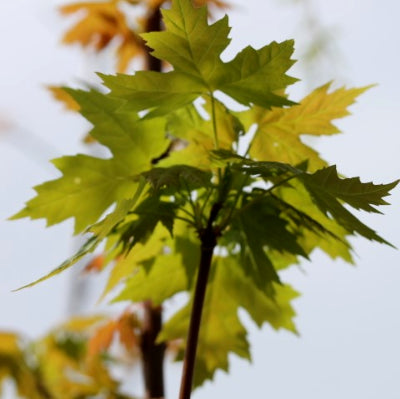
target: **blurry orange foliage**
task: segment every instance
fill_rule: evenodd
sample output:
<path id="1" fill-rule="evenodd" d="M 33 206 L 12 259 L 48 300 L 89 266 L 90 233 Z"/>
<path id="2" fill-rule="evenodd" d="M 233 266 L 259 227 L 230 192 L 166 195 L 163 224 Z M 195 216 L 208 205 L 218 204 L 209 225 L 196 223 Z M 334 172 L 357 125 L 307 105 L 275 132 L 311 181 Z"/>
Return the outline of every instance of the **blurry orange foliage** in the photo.
<path id="1" fill-rule="evenodd" d="M 145 50 L 144 43 L 139 34 L 144 32 L 147 20 L 155 10 L 168 1 L 164 0 L 108 0 L 110 1 L 86 2 L 79 2 L 66 5 L 61 7 L 60 10 L 63 15 L 67 15 L 79 13 L 82 17 L 66 32 L 63 38 L 63 43 L 68 44 L 78 43 L 84 47 L 92 47 L 97 53 L 103 50 L 109 45 L 116 42 L 117 68 L 117 72 L 126 72 L 133 58 L 143 55 Z M 143 18 L 138 16 L 134 21 L 128 21 L 127 17 L 120 7 L 123 3 L 134 5 L 145 5 L 148 15 Z M 194 3 L 200 6 L 208 3 L 220 8 L 226 8 L 227 4 L 220 0 L 195 0 Z"/>
<path id="2" fill-rule="evenodd" d="M 108 321 L 97 329 L 91 337 L 88 344 L 88 358 L 90 359 L 108 350 L 113 342 L 114 337 L 118 336 L 119 341 L 126 351 L 134 355 L 138 350 L 139 341 L 137 332 L 135 330 L 139 329 L 140 324 L 135 314 L 126 310 L 118 319 Z"/>

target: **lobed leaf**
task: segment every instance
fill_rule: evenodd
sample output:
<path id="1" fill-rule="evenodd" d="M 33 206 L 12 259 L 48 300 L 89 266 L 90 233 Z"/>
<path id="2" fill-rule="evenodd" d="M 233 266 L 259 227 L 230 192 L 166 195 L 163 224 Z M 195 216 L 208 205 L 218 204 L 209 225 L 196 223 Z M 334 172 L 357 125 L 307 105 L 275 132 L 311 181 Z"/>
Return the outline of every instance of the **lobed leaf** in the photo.
<path id="1" fill-rule="evenodd" d="M 351 252 L 351 246 L 346 239 L 349 233 L 338 221 L 329 217 L 320 211 L 314 202 L 309 192 L 299 180 L 294 179 L 290 181 L 290 186 L 281 186 L 274 191 L 278 201 L 283 201 L 286 209 L 282 216 L 289 219 L 292 225 L 298 233 L 299 242 L 303 249 L 309 254 L 317 247 L 334 259 L 341 258 L 347 262 L 353 263 Z M 300 217 L 299 221 L 296 220 Z"/>
<path id="2" fill-rule="evenodd" d="M 131 30 L 128 25 L 125 14 L 121 10 L 116 1 L 100 2 L 79 2 L 65 5 L 60 8 L 61 13 L 65 15 L 73 14 L 77 14 L 82 17 L 63 35 L 63 43 L 68 44 L 78 43 L 84 47 L 90 47 L 97 52 L 101 51 L 111 44 L 115 42 L 115 38 L 119 38 L 116 52 L 118 61 L 117 68 L 121 72 L 126 70 L 133 58 L 144 53 L 144 47 L 140 38 L 135 31 Z"/>
<path id="3" fill-rule="evenodd" d="M 111 270 L 108 280 L 101 296 L 101 300 L 112 291 L 117 285 L 133 276 L 137 272 L 138 268 L 147 262 L 151 262 L 154 258 L 162 256 L 168 234 L 165 228 L 160 224 L 158 224 L 152 234 L 146 242 L 139 242 L 130 249 L 127 252 L 117 259 Z M 169 283 L 169 280 L 165 279 L 165 283 Z M 149 295 L 152 295 L 153 291 L 149 291 Z"/>
<path id="4" fill-rule="evenodd" d="M 120 164 L 112 159 L 101 159 L 79 154 L 75 156 L 66 156 L 53 161 L 54 165 L 62 172 L 63 176 L 58 179 L 46 182 L 35 187 L 37 196 L 27 202 L 25 208 L 10 219 L 16 219 L 26 217 L 33 219 L 46 218 L 48 226 L 56 224 L 72 217 L 75 219 L 75 233 L 81 232 L 88 226 L 96 222 L 112 203 L 123 198 L 128 198 L 134 194 L 137 184 L 126 174 L 126 170 L 121 170 Z"/>
<path id="5" fill-rule="evenodd" d="M 178 140 L 178 148 L 170 152 L 168 157 L 162 160 L 160 166 L 170 166 L 178 164 L 186 164 L 206 170 L 211 169 L 210 151 L 216 147 L 214 128 L 217 134 L 219 147 L 229 151 L 243 129 L 237 118 L 219 101 L 214 98 L 214 113 L 212 110 L 211 100 L 207 97 L 205 101 L 204 108 L 208 115 L 213 115 L 215 123 L 215 127 L 211 119 L 204 119 L 194 105 L 189 105 L 169 114 L 168 117 L 167 129 L 170 135 Z"/>
<path id="6" fill-rule="evenodd" d="M 256 107 L 237 115 L 247 129 L 253 124 L 257 124 L 257 129 L 250 146 L 250 154 L 255 160 L 264 161 L 276 161 L 288 163 L 292 165 L 308 160 L 312 171 L 327 165 L 315 150 L 301 141 L 301 135 L 330 135 L 340 132 L 332 123 L 333 120 L 348 115 L 347 107 L 354 103 L 356 97 L 365 91 L 369 87 L 349 89 L 342 88 L 329 93 L 330 83 L 318 88 L 302 100 L 299 105 L 294 105 L 288 108 L 274 108 L 267 110 Z"/>
<path id="7" fill-rule="evenodd" d="M 174 0 L 171 10 L 163 11 L 166 27 L 166 31 L 149 33 L 144 35 L 155 56 L 171 63 L 174 70 L 164 74 L 152 71 L 139 72 L 132 76 L 101 76 L 105 85 L 111 89 L 111 96 L 128 100 L 126 108 L 134 111 L 149 110 L 148 118 L 166 114 L 169 110 L 178 108 L 191 103 L 194 99 L 203 95 L 212 95 L 215 91 L 220 90 L 244 105 L 256 104 L 265 108 L 294 104 L 284 97 L 278 95 L 278 90 L 282 90 L 297 80 L 284 74 L 294 62 L 290 59 L 293 49 L 293 41 L 278 43 L 274 42 L 258 50 L 248 46 L 227 64 L 220 59 L 220 55 L 229 43 L 229 30 L 227 16 L 209 26 L 207 19 L 207 12 L 205 8 L 193 8 L 190 0 Z"/>
<path id="8" fill-rule="evenodd" d="M 259 287 L 265 287 L 274 281 L 279 283 L 280 279 L 271 261 L 268 256 L 268 250 L 275 250 L 282 253 L 286 252 L 295 255 L 300 255 L 307 258 L 307 255 L 297 241 L 297 237 L 289 228 L 288 222 L 280 216 L 280 210 L 276 208 L 275 202 L 264 196 L 259 196 L 254 199 L 250 198 L 242 203 L 242 208 L 236 212 L 232 220 L 232 229 L 237 232 L 238 241 L 240 245 L 240 250 L 243 267 L 247 275 L 251 277 L 255 285 Z"/>
<path id="9" fill-rule="evenodd" d="M 75 233 L 79 233 L 90 225 L 96 222 L 112 203 L 132 196 L 137 186 L 132 176 L 136 175 L 151 167 L 151 160 L 165 151 L 169 144 L 165 134 L 165 120 L 157 118 L 147 121 L 138 120 L 138 116 L 131 113 L 118 112 L 123 102 L 113 99 L 93 90 L 89 92 L 78 90 L 64 89 L 79 104 L 81 112 L 94 126 L 90 134 L 102 144 L 108 147 L 114 156 L 110 159 L 101 159 L 83 155 L 63 157 L 52 162 L 62 172 L 63 176 L 56 180 L 50 181 L 36 187 L 37 196 L 28 202 L 25 208 L 12 218 L 30 217 L 34 219 L 43 218 L 47 219 L 47 225 L 53 225 L 71 217 L 75 217 Z"/>
<path id="10" fill-rule="evenodd" d="M 96 236 L 98 241 L 101 241 L 108 236 L 119 223 L 123 221 L 128 214 L 133 208 L 136 204 L 142 195 L 146 183 L 143 178 L 140 178 L 138 186 L 135 195 L 130 199 L 123 199 L 117 202 L 115 209 L 111 212 L 103 219 L 99 222 L 89 227 L 88 231 L 92 233 Z"/>
<path id="11" fill-rule="evenodd" d="M 222 91 L 230 96 L 240 103 L 248 106 L 254 104 L 267 108 L 274 106 L 293 105 L 295 103 L 277 94 L 279 89 L 284 89 L 289 85 L 295 83 L 297 79 L 287 76 L 285 73 L 295 62 L 290 58 L 293 52 L 294 40 L 290 40 L 280 43 L 274 42 L 257 50 L 249 46 L 243 50 L 231 61 L 227 63 L 219 71 L 219 76 L 214 83 L 214 87 Z"/>
<path id="12" fill-rule="evenodd" d="M 182 255 L 174 252 L 173 254 L 161 255 L 153 259 L 150 263 L 150 271 L 143 267 L 138 268 L 134 274 L 127 279 L 122 290 L 113 300 L 113 302 L 125 301 L 138 302 L 151 300 L 154 306 L 161 305 L 165 300 L 170 298 L 175 294 L 179 292 L 184 291 L 188 288 L 188 284 L 186 272 L 182 264 Z"/>
<path id="13" fill-rule="evenodd" d="M 320 170 L 311 175 L 303 175 L 301 178 L 315 203 L 322 212 L 334 219 L 341 225 L 351 234 L 357 233 L 368 239 L 389 245 L 391 244 L 378 235 L 376 232 L 361 222 L 342 205 L 338 199 L 341 199 L 357 209 L 362 209 L 372 212 L 377 210 L 369 204 L 385 204 L 381 197 L 388 196 L 388 191 L 397 185 L 398 181 L 385 185 L 376 186 L 371 183 L 361 183 L 358 178 L 344 179 L 339 179 L 335 166 L 331 166 Z"/>
<path id="14" fill-rule="evenodd" d="M 165 115 L 174 110 L 191 103 L 204 92 L 203 86 L 188 76 L 179 72 L 174 71 L 163 73 L 152 71 L 140 71 L 132 75 L 124 75 L 120 74 L 115 76 L 109 75 L 99 74 L 103 81 L 103 84 L 111 90 L 111 97 L 120 99 L 127 100 L 122 109 L 135 112 L 141 111 L 150 110 L 146 118 Z"/>
<path id="15" fill-rule="evenodd" d="M 142 34 L 142 36 L 146 41 L 148 46 L 153 49 L 152 55 L 162 60 L 168 61 L 174 68 L 175 70 L 186 74 L 203 85 L 206 90 L 207 90 L 216 70 L 222 65 L 220 55 L 230 42 L 228 35 L 230 31 L 227 15 L 210 26 L 207 21 L 208 13 L 206 7 L 194 8 L 190 1 L 174 0 L 171 8 L 162 10 L 163 19 L 165 26 L 165 31 Z"/>
<path id="16" fill-rule="evenodd" d="M 399 180 L 386 184 L 382 184 L 376 185 L 371 182 L 367 183 L 362 183 L 358 177 L 352 178 L 339 178 L 335 165 L 319 170 L 312 175 L 302 176 L 302 178 L 308 188 L 312 191 L 316 189 L 323 190 L 330 195 L 335 197 L 345 202 L 357 210 L 363 210 L 369 212 L 382 213 L 371 205 L 385 205 L 389 204 L 382 198 L 390 195 L 390 191 L 398 184 Z"/>
<path id="17" fill-rule="evenodd" d="M 114 161 L 126 174 L 131 175 L 141 172 L 151 167 L 151 160 L 164 152 L 169 145 L 169 141 L 166 137 L 165 130 L 166 119 L 158 118 L 150 120 L 140 120 L 137 114 L 130 112 L 126 112 L 120 111 L 126 101 L 114 99 L 94 90 L 89 91 L 64 89 L 80 106 L 80 112 L 87 120 L 93 124 L 93 128 L 89 134 L 97 141 L 108 148 L 114 156 Z"/>
<path id="18" fill-rule="evenodd" d="M 120 282 L 124 282 L 123 287 L 113 301 L 120 301 L 128 300 L 135 301 L 150 300 L 158 305 L 178 292 L 187 290 L 191 288 L 196 275 L 200 254 L 198 239 L 195 232 L 184 222 L 177 219 L 173 227 L 173 238 L 166 234 L 166 229 L 159 225 L 146 243 L 138 243 L 121 259 L 116 263 L 111 272 L 104 296 Z M 173 278 L 164 278 L 167 276 L 176 276 Z"/>
<path id="19" fill-rule="evenodd" d="M 155 196 L 150 196 L 145 199 L 135 208 L 134 213 L 137 217 L 134 221 L 129 222 L 121 229 L 120 236 L 120 240 L 123 244 L 124 251 L 131 248 L 139 242 L 145 243 L 151 235 L 159 222 L 172 234 L 174 221 L 178 206 L 174 203 L 160 200 L 160 198 Z"/>
<path id="20" fill-rule="evenodd" d="M 293 322 L 294 312 L 289 302 L 299 294 L 286 285 L 275 285 L 276 293 L 274 298 L 270 297 L 267 290 L 255 287 L 252 279 L 245 275 L 240 260 L 236 257 L 215 257 L 212 267 L 212 273 L 206 295 L 200 332 L 194 379 L 194 385 L 198 386 L 208 379 L 213 379 L 216 369 L 229 370 L 229 354 L 233 353 L 243 358 L 250 360 L 249 345 L 247 339 L 247 333 L 238 316 L 239 308 L 244 307 L 259 326 L 267 322 L 276 329 L 284 328 L 296 333 Z M 186 339 L 190 313 L 191 301 L 164 324 L 159 340 Z"/>
<path id="21" fill-rule="evenodd" d="M 211 180 L 211 174 L 202 170 L 186 165 L 175 165 L 168 168 L 154 168 L 149 171 L 141 173 L 151 184 L 155 192 L 157 192 L 163 188 L 170 189 L 174 191 L 185 190 L 191 191 L 200 188 L 210 187 L 211 185 L 210 178 Z"/>

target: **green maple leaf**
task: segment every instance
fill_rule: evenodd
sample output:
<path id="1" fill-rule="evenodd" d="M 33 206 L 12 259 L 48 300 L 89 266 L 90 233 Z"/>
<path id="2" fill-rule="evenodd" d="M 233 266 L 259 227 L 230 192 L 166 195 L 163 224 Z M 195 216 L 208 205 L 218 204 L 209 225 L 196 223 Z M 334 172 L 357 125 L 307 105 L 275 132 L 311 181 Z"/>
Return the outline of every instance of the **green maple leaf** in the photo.
<path id="1" fill-rule="evenodd" d="M 116 263 L 112 268 L 106 287 L 102 295 L 102 299 L 119 284 L 123 282 L 119 295 L 115 297 L 114 301 L 127 300 L 137 301 L 149 299 L 158 304 L 177 292 L 190 289 L 195 278 L 200 257 L 199 242 L 195 232 L 186 222 L 176 219 L 173 225 L 172 235 L 162 223 L 157 224 L 152 234 L 148 237 L 147 241 L 143 240 L 130 247 Z M 164 277 L 170 273 L 179 277 L 175 281 Z"/>
<path id="2" fill-rule="evenodd" d="M 149 171 L 141 173 L 151 184 L 155 192 L 157 192 L 161 189 L 164 188 L 170 191 L 174 192 L 182 190 L 189 190 L 189 192 L 195 189 L 207 187 L 211 186 L 210 180 L 211 178 L 211 174 L 187 165 L 175 165 L 168 168 L 154 168 Z"/>
<path id="3" fill-rule="evenodd" d="M 203 143 L 214 140 L 214 127 L 218 133 L 219 147 L 223 149 L 231 149 L 233 143 L 237 141 L 238 136 L 243 129 L 240 122 L 228 109 L 224 104 L 216 99 L 213 102 L 207 97 L 202 100 L 201 108 L 209 115 L 207 119 L 201 116 L 197 108 L 193 105 L 189 105 L 174 112 L 168 115 L 168 122 L 167 126 L 170 133 L 177 138 L 188 141 L 195 141 Z M 216 125 L 214 126 L 213 119 Z"/>
<path id="4" fill-rule="evenodd" d="M 119 74 L 115 76 L 111 76 L 99 74 L 106 86 L 112 90 L 112 97 L 121 99 L 128 100 L 123 106 L 124 111 L 136 112 L 146 110 L 153 110 L 146 117 L 154 117 L 168 114 L 172 109 L 176 109 L 190 103 L 198 97 L 204 92 L 204 87 L 200 84 L 189 77 L 176 71 L 172 71 L 167 73 L 161 73 L 153 71 L 140 71 L 132 75 L 127 75 Z"/>
<path id="5" fill-rule="evenodd" d="M 277 285 L 275 297 L 270 297 L 267 290 L 256 288 L 252 279 L 245 275 L 242 266 L 236 257 L 216 257 L 213 263 L 212 271 L 204 305 L 195 370 L 194 385 L 199 386 L 207 379 L 212 379 L 216 370 L 221 369 L 227 371 L 229 366 L 228 355 L 232 353 L 249 360 L 251 358 L 246 330 L 238 316 L 238 308 L 245 308 L 258 326 L 268 323 L 275 329 L 285 328 L 293 332 L 297 332 L 293 323 L 294 312 L 289 302 L 299 295 L 287 285 Z M 164 324 L 159 340 L 186 339 L 191 307 L 191 301 Z"/>
<path id="6" fill-rule="evenodd" d="M 267 110 L 257 107 L 236 115 L 247 128 L 256 123 L 258 128 L 251 143 L 249 153 L 255 160 L 264 161 L 278 161 L 293 165 L 308 160 L 310 168 L 314 170 L 326 166 L 326 162 L 320 158 L 316 151 L 301 141 L 301 135 L 332 135 L 340 132 L 332 123 L 333 120 L 348 115 L 347 107 L 354 103 L 355 99 L 370 87 L 349 89 L 341 88 L 329 93 L 330 83 L 316 89 L 298 104 L 288 108 L 274 108 Z"/>
<path id="7" fill-rule="evenodd" d="M 211 101 L 206 97 L 202 108 L 208 115 L 210 119 L 205 119 L 194 105 L 190 104 L 175 111 L 167 116 L 168 121 L 167 126 L 168 132 L 182 144 L 179 149 L 170 152 L 169 156 L 160 162 L 160 166 L 169 166 L 183 163 L 203 169 L 211 169 L 210 151 L 215 148 L 215 142 L 214 127 L 217 134 L 219 147 L 227 150 L 232 149 L 232 145 L 236 142 L 243 128 L 237 118 L 219 101 L 214 98 L 214 111 Z"/>
<path id="8" fill-rule="evenodd" d="M 282 253 L 287 252 L 296 255 L 301 255 L 307 259 L 307 255 L 298 243 L 296 235 L 290 231 L 288 222 L 280 216 L 280 209 L 276 208 L 275 202 L 264 196 L 258 196 L 253 199 L 251 197 L 243 202 L 241 209 L 237 211 L 232 220 L 232 229 L 237 232 L 236 234 L 241 250 L 241 255 L 243 267 L 247 274 L 252 277 L 254 283 L 259 287 L 264 287 L 273 281 L 278 282 L 280 281 L 274 266 L 268 256 L 267 250 L 275 250 Z"/>
<path id="9" fill-rule="evenodd" d="M 106 215 L 106 217 L 97 223 L 91 226 L 87 229 L 89 232 L 94 234 L 99 242 L 108 236 L 117 225 L 123 221 L 128 214 L 133 208 L 142 196 L 146 183 L 145 179 L 141 177 L 135 194 L 132 198 L 128 199 L 124 199 L 117 201 L 115 208 L 113 211 Z"/>
<path id="10" fill-rule="evenodd" d="M 371 205 L 389 205 L 383 198 L 390 195 L 390 191 L 398 184 L 399 180 L 386 184 L 382 184 L 376 185 L 370 182 L 366 183 L 362 183 L 358 177 L 352 178 L 340 178 L 337 173 L 336 166 L 331 166 L 320 170 L 309 176 L 305 175 L 302 178 L 309 189 L 314 193 L 319 190 L 324 191 L 331 196 L 335 197 L 345 202 L 357 210 L 363 210 L 369 212 L 382 213 Z"/>
<path id="11" fill-rule="evenodd" d="M 124 248 L 131 248 L 139 242 L 143 243 L 147 241 L 155 229 L 159 221 L 172 234 L 174 220 L 177 209 L 177 205 L 171 202 L 163 201 L 158 197 L 154 196 L 149 196 L 140 203 L 133 212 L 138 217 L 131 222 L 126 223 L 126 225 L 122 227 L 122 231 L 120 233 L 120 240 L 123 244 Z"/>
<path id="12" fill-rule="evenodd" d="M 389 195 L 389 191 L 397 185 L 398 181 L 392 183 L 381 185 L 375 185 L 371 183 L 361 183 L 360 178 L 340 179 L 338 176 L 335 165 L 319 170 L 311 175 L 305 174 L 300 177 L 317 207 L 326 215 L 330 215 L 351 234 L 357 233 L 371 240 L 391 245 L 373 230 L 360 221 L 343 206 L 339 200 L 343 201 L 357 209 L 362 209 L 371 212 L 378 212 L 372 205 L 380 205 L 387 204 L 382 198 Z"/>
<path id="13" fill-rule="evenodd" d="M 123 254 L 112 267 L 108 280 L 101 296 L 102 299 L 107 295 L 121 283 L 128 281 L 131 276 L 135 276 L 139 268 L 144 266 L 144 264 L 152 263 L 156 259 L 163 256 L 163 251 L 171 238 L 169 234 L 163 225 L 160 222 L 155 228 L 148 240 L 144 242 L 139 242 Z M 153 291 L 150 291 L 149 293 L 150 297 Z"/>
<path id="14" fill-rule="evenodd" d="M 149 299 L 156 304 L 160 304 L 178 292 L 188 290 L 192 287 L 200 258 L 199 242 L 193 230 L 180 220 L 177 220 L 173 227 L 173 238 L 163 235 L 160 229 L 156 230 L 157 240 L 152 235 L 147 243 L 139 244 L 139 248 L 133 247 L 124 259 L 118 263 L 111 273 L 112 288 L 116 285 L 117 280 L 115 276 L 119 277 L 118 282 L 122 280 L 120 271 L 124 268 L 124 273 L 127 278 L 120 293 L 115 297 L 114 301 L 122 301 L 127 300 L 138 302 Z M 163 253 L 164 248 L 170 249 Z M 158 245 L 161 240 L 162 246 Z"/>
<path id="15" fill-rule="evenodd" d="M 384 199 L 398 182 L 382 185 L 363 183 L 357 178 L 340 179 L 334 167 L 323 168 L 326 164 L 315 151 L 300 140 L 302 135 L 330 135 L 338 132 L 332 121 L 348 114 L 347 108 L 365 88 L 329 92 L 329 84 L 319 88 L 296 105 L 285 97 L 285 88 L 297 80 L 285 74 L 292 64 L 293 42 L 272 43 L 259 49 L 246 47 L 229 62 L 222 61 L 221 55 L 230 42 L 228 17 L 209 25 L 206 8 L 193 8 L 191 0 L 174 0 L 170 9 L 162 10 L 166 30 L 142 35 L 155 56 L 172 64 L 171 72 L 141 71 L 133 75 L 101 76 L 110 93 L 64 89 L 79 106 L 82 115 L 94 125 L 90 135 L 110 151 L 112 158 L 102 159 L 82 155 L 60 158 L 54 162 L 63 175 L 36 188 L 38 194 L 16 217 L 46 218 L 49 225 L 74 217 L 76 232 L 85 230 L 93 235 L 76 254 L 50 273 L 27 286 L 33 285 L 65 270 L 107 238 L 106 254 L 115 261 L 102 297 L 119 285 L 123 288 L 113 301 L 136 301 L 151 300 L 156 306 L 180 292 L 188 291 L 192 294 L 189 303 L 164 325 L 159 340 L 186 339 L 193 298 L 194 281 L 208 233 L 218 240 L 218 249 L 227 256 L 214 256 L 204 307 L 194 384 L 197 386 L 207 379 L 212 379 L 217 369 L 228 370 L 230 352 L 250 360 L 246 329 L 238 315 L 239 308 L 245 309 L 258 326 L 268 323 L 275 329 L 284 328 L 295 333 L 291 302 L 298 294 L 290 287 L 281 283 L 278 271 L 309 256 L 316 248 L 351 262 L 351 248 L 347 241 L 349 235 L 357 233 L 369 239 L 388 243 L 347 210 L 346 204 L 358 210 L 377 212 L 376 206 L 387 204 Z M 221 92 L 251 109 L 235 114 L 214 97 L 216 92 Z M 236 154 L 240 137 L 255 123 L 256 131 L 245 157 Z M 99 221 L 101 217 L 115 202 L 115 207 Z"/>
<path id="16" fill-rule="evenodd" d="M 315 248 L 319 248 L 334 259 L 341 258 L 347 262 L 353 263 L 351 252 L 351 245 L 347 242 L 348 231 L 335 220 L 322 213 L 312 199 L 309 192 L 300 181 L 295 179 L 290 181 L 290 186 L 281 186 L 275 192 L 278 201 L 283 201 L 285 207 L 290 207 L 285 212 L 285 217 L 289 217 L 289 219 L 295 226 L 296 231 L 298 231 L 298 241 L 306 253 L 310 254 Z"/>
<path id="17" fill-rule="evenodd" d="M 137 269 L 135 274 L 127 279 L 122 290 L 115 298 L 112 302 L 126 301 L 139 302 L 147 300 L 151 300 L 155 306 L 160 305 L 167 299 L 171 298 L 176 293 L 187 290 L 188 286 L 187 274 L 182 263 L 182 255 L 177 253 L 166 255 L 161 254 L 147 262 L 146 267 L 143 266 Z"/>
<path id="18" fill-rule="evenodd" d="M 92 237 L 87 240 L 75 254 L 66 260 L 60 265 L 47 274 L 40 278 L 18 289 L 21 289 L 31 287 L 52 277 L 66 270 L 75 264 L 88 254 L 94 251 L 98 246 L 125 217 L 137 202 L 144 188 L 145 182 L 143 178 L 140 182 L 135 194 L 133 198 L 129 199 L 123 199 L 117 202 L 117 205 L 114 211 L 107 215 L 103 220 L 88 228 L 88 231 L 94 234 Z"/>
<path id="19" fill-rule="evenodd" d="M 288 164 L 277 162 L 259 162 L 253 161 L 249 159 L 237 158 L 235 163 L 233 167 L 234 170 L 238 170 L 248 175 L 256 177 L 257 176 L 262 177 L 265 181 L 272 180 L 277 176 L 281 175 L 286 176 L 290 178 L 301 175 L 305 172 L 303 170 L 292 166 Z"/>
<path id="20" fill-rule="evenodd" d="M 174 0 L 170 10 L 164 9 L 162 12 L 165 29 L 163 32 L 152 32 L 141 35 L 146 41 L 148 46 L 153 49 L 152 55 L 173 65 L 175 70 L 188 75 L 199 82 L 206 88 L 214 76 L 216 71 L 222 64 L 220 55 L 230 42 L 228 36 L 230 29 L 227 16 L 211 25 L 208 24 L 208 13 L 206 7 L 194 8 L 190 1 L 184 0 Z"/>
<path id="21" fill-rule="evenodd" d="M 127 173 L 133 175 L 149 168 L 151 160 L 165 151 L 169 144 L 165 134 L 166 119 L 140 120 L 137 114 L 131 112 L 129 113 L 120 111 L 124 103 L 120 100 L 111 98 L 103 94 L 93 90 L 88 92 L 81 90 L 63 89 L 71 95 L 80 106 L 80 112 L 87 120 L 93 124 L 93 128 L 89 134 L 97 141 L 109 149 L 114 156 L 115 162 L 119 163 L 121 168 L 125 168 Z"/>
<path id="22" fill-rule="evenodd" d="M 137 187 L 135 175 L 151 167 L 151 160 L 164 152 L 168 145 L 168 141 L 165 137 L 165 120 L 155 119 L 148 121 L 141 121 L 133 114 L 127 114 L 118 111 L 122 104 L 120 100 L 111 99 L 104 95 L 95 91 L 87 92 L 66 89 L 71 96 L 80 104 L 82 114 L 95 125 L 90 134 L 102 144 L 109 148 L 114 157 L 106 160 L 84 155 L 69 156 L 54 160 L 54 164 L 62 172 L 62 177 L 35 187 L 38 195 L 28 202 L 23 210 L 17 214 L 13 218 L 29 217 L 33 219 L 43 218 L 47 219 L 47 225 L 53 225 L 71 217 L 75 218 L 75 233 L 78 233 L 97 221 L 110 205 L 118 200 L 132 198 Z"/>
<path id="23" fill-rule="evenodd" d="M 71 217 L 75 218 L 75 233 L 79 233 L 92 223 L 96 222 L 107 208 L 115 201 L 122 198 L 128 198 L 134 194 L 137 184 L 119 168 L 118 163 L 112 160 L 100 159 L 84 155 L 62 157 L 53 161 L 54 165 L 62 172 L 63 176 L 58 179 L 50 181 L 35 187 L 37 195 L 27 203 L 25 208 L 11 219 L 26 217 L 33 219 L 46 218 L 48 226 L 61 222 Z"/>
<path id="24" fill-rule="evenodd" d="M 278 43 L 274 42 L 258 50 L 248 46 L 232 60 L 226 63 L 221 60 L 220 55 L 229 43 L 228 35 L 229 31 L 227 16 L 210 26 L 207 21 L 207 8 L 194 8 L 189 0 L 175 0 L 170 10 L 162 10 L 166 26 L 166 31 L 147 33 L 143 35 L 149 47 L 153 48 L 153 55 L 170 62 L 175 70 L 163 74 L 152 71 L 144 71 L 131 76 L 118 75 L 114 76 L 101 75 L 105 85 L 111 89 L 111 96 L 128 100 L 125 108 L 136 111 L 151 110 L 147 117 L 161 115 L 170 111 L 171 107 L 177 108 L 190 103 L 202 94 L 213 95 L 213 91 L 220 90 L 244 105 L 255 104 L 267 108 L 273 105 L 280 106 L 294 103 L 278 95 L 277 91 L 285 88 L 297 80 L 285 74 L 294 62 L 290 58 L 293 52 L 293 41 Z"/>
<path id="25" fill-rule="evenodd" d="M 240 103 L 246 105 L 255 104 L 265 108 L 272 106 L 294 105 L 294 103 L 284 97 L 278 95 L 276 91 L 284 89 L 289 85 L 294 83 L 298 80 L 284 74 L 295 63 L 290 58 L 293 52 L 294 41 L 289 40 L 281 43 L 274 42 L 257 50 L 249 46 L 240 52 L 233 60 L 226 64 L 220 69 L 217 81 L 217 88 L 230 96 Z"/>

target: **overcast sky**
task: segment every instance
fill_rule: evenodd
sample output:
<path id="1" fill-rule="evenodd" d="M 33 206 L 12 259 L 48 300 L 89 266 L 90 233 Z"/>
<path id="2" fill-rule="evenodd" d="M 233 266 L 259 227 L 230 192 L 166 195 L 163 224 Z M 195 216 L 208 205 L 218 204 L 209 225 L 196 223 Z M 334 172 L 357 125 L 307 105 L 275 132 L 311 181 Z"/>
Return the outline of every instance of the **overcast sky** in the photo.
<path id="1" fill-rule="evenodd" d="M 61 34 L 68 23 L 60 19 L 55 12 L 56 1 L 4 0 L 0 2 L 0 121 L 8 120 L 13 127 L 9 132 L 0 132 L 0 176 L 1 180 L 0 235 L 0 327 L 21 331 L 32 337 L 37 337 L 66 316 L 71 276 L 70 272 L 34 288 L 16 293 L 11 290 L 44 274 L 71 254 L 75 245 L 71 238 L 73 224 L 69 221 L 49 229 L 44 229 L 44 222 L 5 222 L 6 218 L 20 209 L 24 202 L 33 195 L 32 186 L 57 175 L 47 160 L 58 156 L 87 150 L 79 143 L 87 126 L 79 117 L 63 112 L 61 106 L 53 101 L 43 87 L 48 84 L 73 83 L 78 77 L 90 79 L 93 71 L 105 67 L 104 62 L 75 49 L 68 49 L 59 45 Z M 275 333 L 268 326 L 260 330 L 249 322 L 253 356 L 253 366 L 233 357 L 230 376 L 218 371 L 215 381 L 196 392 L 195 399 L 228 397 L 237 398 L 253 395 L 258 398 L 285 399 L 294 397 L 304 399 L 398 399 L 400 394 L 400 304 L 400 252 L 355 238 L 357 268 L 333 261 L 316 252 L 312 262 L 286 272 L 284 278 L 303 294 L 295 303 L 300 338 L 284 332 Z M 361 86 L 373 83 L 379 84 L 363 95 L 352 109 L 353 115 L 337 123 L 344 135 L 319 140 L 316 145 L 324 157 L 337 165 L 341 173 L 380 183 L 394 180 L 400 176 L 399 136 L 400 50 L 400 7 L 396 0 L 342 0 L 330 1 L 310 1 L 321 24 L 334 39 L 331 51 L 312 68 L 301 63 L 293 69 L 292 74 L 306 81 L 296 85 L 291 93 L 298 100 L 309 88 L 332 80 L 342 84 Z M 303 8 L 288 1 L 268 0 L 236 0 L 237 8 L 231 11 L 232 47 L 227 54 L 233 54 L 248 44 L 258 47 L 274 40 L 297 38 L 296 58 L 300 57 L 312 37 L 302 31 Z M 386 216 L 367 215 L 362 219 L 395 245 L 400 246 L 399 224 L 400 189 L 389 200 L 393 205 L 385 209 Z M 176 397 L 178 372 L 176 366 L 168 368 L 170 398 Z M 95 299 L 89 297 L 90 308 L 95 309 Z"/>

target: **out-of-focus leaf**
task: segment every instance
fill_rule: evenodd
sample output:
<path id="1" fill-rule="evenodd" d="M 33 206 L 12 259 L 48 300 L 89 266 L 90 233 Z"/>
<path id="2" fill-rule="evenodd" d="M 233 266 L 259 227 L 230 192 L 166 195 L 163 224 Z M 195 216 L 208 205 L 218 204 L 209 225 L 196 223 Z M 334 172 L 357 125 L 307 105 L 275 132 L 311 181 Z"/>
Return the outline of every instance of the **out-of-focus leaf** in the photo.
<path id="1" fill-rule="evenodd" d="M 105 1 L 100 2 L 79 2 L 65 5 L 60 8 L 61 13 L 65 15 L 76 14 L 83 16 L 64 34 L 63 41 L 66 44 L 78 43 L 84 47 L 90 47 L 99 52 L 107 47 L 112 42 L 118 41 L 117 48 L 117 70 L 122 72 L 127 70 L 132 59 L 137 56 L 144 54 L 144 49 L 143 42 L 135 31 L 129 28 L 125 15 L 120 9 L 117 1 Z"/>
<path id="2" fill-rule="evenodd" d="M 55 86 L 47 86 L 47 88 L 51 93 L 55 99 L 61 102 L 67 110 L 74 111 L 79 111 L 80 107 L 79 103 L 75 101 L 73 97 L 66 91 L 61 87 Z"/>

